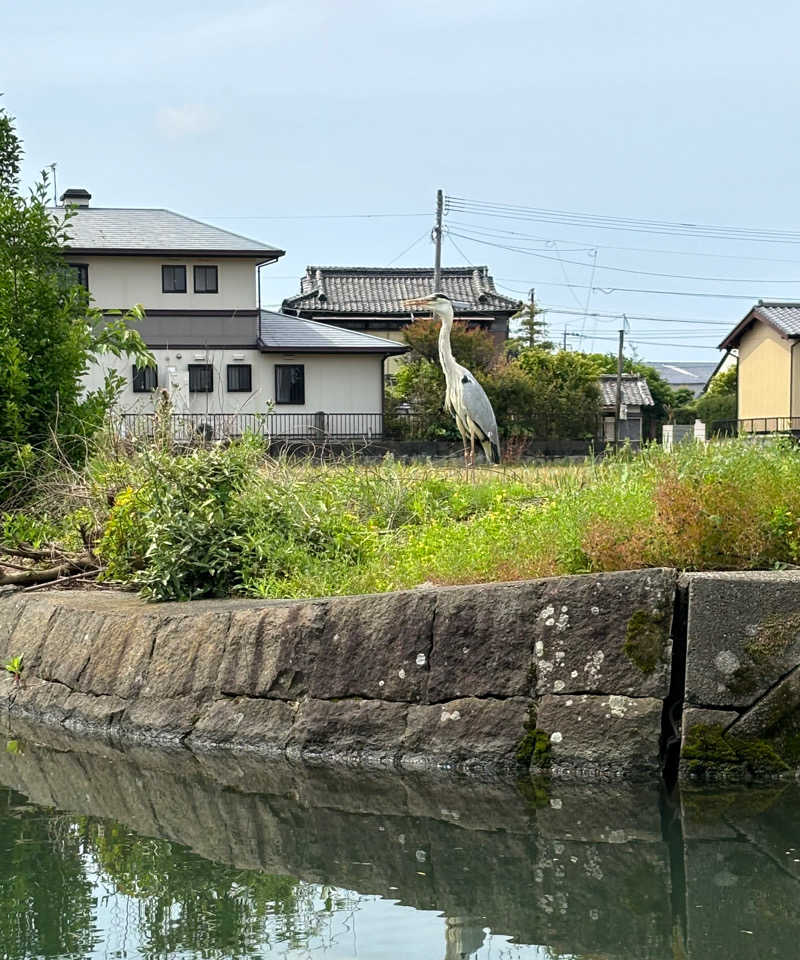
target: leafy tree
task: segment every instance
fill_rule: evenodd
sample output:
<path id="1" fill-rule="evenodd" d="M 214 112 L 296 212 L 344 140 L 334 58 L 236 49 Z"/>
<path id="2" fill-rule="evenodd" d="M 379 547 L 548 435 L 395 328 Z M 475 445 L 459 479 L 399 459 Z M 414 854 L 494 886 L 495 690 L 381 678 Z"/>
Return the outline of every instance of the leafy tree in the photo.
<path id="1" fill-rule="evenodd" d="M 518 363 L 533 384 L 536 401 L 528 414 L 531 435 L 538 438 L 574 438 L 594 436 L 600 411 L 600 389 L 597 381 L 599 374 L 598 366 L 591 356 L 578 352 L 560 350 L 555 352 L 535 347 L 521 351 Z"/>
<path id="2" fill-rule="evenodd" d="M 88 292 L 80 285 L 65 264 L 64 249 L 69 237 L 70 210 L 57 219 L 47 207 L 47 178 L 44 172 L 27 197 L 18 192 L 22 149 L 12 118 L 0 107 L 0 439 L 0 477 L 8 481 L 8 471 L 23 445 L 39 446 L 54 436 L 64 439 L 90 434 L 114 399 L 120 386 L 118 375 L 110 374 L 101 390 L 83 396 L 83 378 L 93 360 L 105 352 L 132 357 L 139 366 L 154 362 L 139 334 L 129 328 L 128 322 L 141 315 L 139 308 L 111 321 L 91 305 Z"/>
<path id="3" fill-rule="evenodd" d="M 713 377 L 706 392 L 698 398 L 691 406 L 693 412 L 697 418 L 709 425 L 717 421 L 732 420 L 737 417 L 738 367 L 734 365 L 726 371 L 719 373 Z"/>

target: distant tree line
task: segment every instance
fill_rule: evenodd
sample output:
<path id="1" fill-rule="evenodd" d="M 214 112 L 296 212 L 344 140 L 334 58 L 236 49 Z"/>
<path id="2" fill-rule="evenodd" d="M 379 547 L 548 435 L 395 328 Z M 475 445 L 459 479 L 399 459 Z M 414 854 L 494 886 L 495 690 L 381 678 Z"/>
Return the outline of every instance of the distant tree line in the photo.
<path id="1" fill-rule="evenodd" d="M 509 341 L 499 356 L 490 333 L 458 321 L 454 324 L 451 340 L 456 359 L 474 372 L 486 391 L 495 410 L 502 439 L 588 439 L 596 436 L 602 405 L 598 380 L 601 375 L 617 373 L 617 358 L 613 355 L 556 349 L 547 338 L 546 329 L 531 307 L 525 306 L 520 335 Z M 444 379 L 438 360 L 438 321 L 420 317 L 404 329 L 405 338 L 411 349 L 402 360 L 389 389 L 386 409 L 389 428 L 407 437 L 417 439 L 459 439 L 452 417 L 443 410 Z M 643 436 L 658 440 L 663 423 L 724 420 L 735 417 L 736 393 L 736 369 L 715 377 L 707 393 L 695 400 L 690 389 L 674 389 L 653 367 L 632 358 L 624 358 L 624 373 L 641 375 L 647 382 L 655 404 L 644 408 Z"/>

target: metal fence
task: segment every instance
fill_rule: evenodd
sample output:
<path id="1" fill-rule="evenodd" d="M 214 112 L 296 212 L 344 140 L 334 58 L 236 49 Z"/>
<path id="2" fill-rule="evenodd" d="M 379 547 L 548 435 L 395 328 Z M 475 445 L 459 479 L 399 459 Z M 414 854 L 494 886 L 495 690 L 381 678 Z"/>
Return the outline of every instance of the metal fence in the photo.
<path id="1" fill-rule="evenodd" d="M 240 437 L 247 433 L 278 439 L 328 440 L 359 440 L 383 437 L 383 415 L 379 413 L 334 413 L 316 412 L 315 413 L 219 414 L 201 413 L 171 414 L 162 420 L 151 413 L 124 413 L 116 417 L 116 429 L 120 437 L 128 439 L 154 439 L 159 431 L 175 442 L 208 441 Z"/>
<path id="2" fill-rule="evenodd" d="M 711 430 L 712 436 L 735 436 L 741 434 L 755 434 L 760 435 L 778 433 L 800 433 L 800 417 L 764 417 L 718 421 L 712 423 Z"/>

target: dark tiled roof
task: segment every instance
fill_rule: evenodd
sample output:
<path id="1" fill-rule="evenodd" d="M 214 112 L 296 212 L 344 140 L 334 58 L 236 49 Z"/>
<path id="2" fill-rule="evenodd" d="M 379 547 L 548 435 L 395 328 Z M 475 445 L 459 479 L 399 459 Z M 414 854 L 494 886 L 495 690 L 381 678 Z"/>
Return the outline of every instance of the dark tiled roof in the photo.
<path id="1" fill-rule="evenodd" d="M 360 332 L 348 330 L 333 325 L 268 311 L 261 311 L 259 326 L 259 348 L 266 352 L 308 352 L 323 353 L 328 352 L 394 354 L 405 353 L 409 348 L 404 344 Z"/>
<path id="2" fill-rule="evenodd" d="M 646 406 L 653 405 L 654 402 L 647 383 L 643 377 L 633 374 L 623 374 L 622 381 L 622 402 L 628 405 L 637 405 Z M 602 401 L 604 407 L 615 407 L 616 401 L 616 384 L 617 378 L 615 374 L 601 375 L 600 382 Z"/>
<path id="3" fill-rule="evenodd" d="M 405 300 L 425 296 L 433 292 L 433 268 L 420 268 L 307 266 L 306 274 L 301 280 L 301 294 L 283 300 L 283 309 L 321 314 L 393 315 L 409 315 L 409 310 L 403 305 Z M 443 267 L 441 290 L 454 301 L 456 315 L 517 312 L 519 301 L 498 294 L 487 266 Z"/>
<path id="4" fill-rule="evenodd" d="M 271 259 L 283 255 L 283 251 L 277 248 L 163 209 L 105 208 L 77 207 L 67 226 L 70 250 L 103 253 L 116 252 L 138 254 L 160 252 L 203 255 L 209 253 L 228 255 L 238 254 Z M 49 208 L 56 217 L 63 216 L 64 208 Z"/>
<path id="5" fill-rule="evenodd" d="M 800 303 L 764 301 L 759 301 L 736 326 L 720 345 L 720 349 L 731 349 L 737 347 L 742 334 L 754 321 L 759 320 L 770 325 L 783 336 L 789 338 L 800 337 Z"/>

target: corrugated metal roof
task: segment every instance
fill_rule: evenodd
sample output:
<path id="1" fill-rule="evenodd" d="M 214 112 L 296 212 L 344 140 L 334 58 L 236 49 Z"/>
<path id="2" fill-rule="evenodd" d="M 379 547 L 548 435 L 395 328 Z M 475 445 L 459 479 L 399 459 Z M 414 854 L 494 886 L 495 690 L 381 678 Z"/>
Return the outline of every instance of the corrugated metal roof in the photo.
<path id="1" fill-rule="evenodd" d="M 116 208 L 77 207 L 67 226 L 69 237 L 68 249 L 99 253 L 129 251 L 133 253 L 172 251 L 183 253 L 194 252 L 202 254 L 209 252 L 271 258 L 281 256 L 285 252 L 278 248 L 201 222 L 165 209 Z M 50 208 L 55 217 L 63 216 L 64 208 Z"/>
<path id="2" fill-rule="evenodd" d="M 643 377 L 632 374 L 623 374 L 622 381 L 622 402 L 629 405 L 651 406 L 654 402 L 647 382 Z M 615 407 L 617 390 L 616 385 L 617 378 L 615 374 L 608 374 L 600 377 L 600 384 L 603 407 Z"/>
<path id="3" fill-rule="evenodd" d="M 269 311 L 261 311 L 259 326 L 259 348 L 268 352 L 345 352 L 391 354 L 401 354 L 409 349 L 407 345 L 383 338 L 323 323 Z"/>
<path id="4" fill-rule="evenodd" d="M 403 301 L 432 293 L 433 267 L 356 267 L 308 266 L 301 283 L 301 294 L 283 300 L 283 309 L 321 314 L 396 315 L 410 314 Z M 470 314 L 515 313 L 521 303 L 517 300 L 498 294 L 487 266 L 442 268 L 441 291 L 454 300 L 456 316 Z"/>

